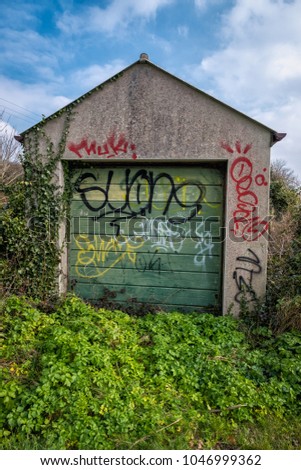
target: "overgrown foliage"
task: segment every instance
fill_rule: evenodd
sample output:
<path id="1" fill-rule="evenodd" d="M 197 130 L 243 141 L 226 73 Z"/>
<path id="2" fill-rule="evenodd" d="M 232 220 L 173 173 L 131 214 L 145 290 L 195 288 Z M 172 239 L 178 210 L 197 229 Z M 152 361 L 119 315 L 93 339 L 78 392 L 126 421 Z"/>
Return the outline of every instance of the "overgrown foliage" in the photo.
<path id="1" fill-rule="evenodd" d="M 271 206 L 274 217 L 278 220 L 287 212 L 294 212 L 300 203 L 301 187 L 300 181 L 293 171 L 286 166 L 286 162 L 283 160 L 277 160 L 271 164 L 271 174 L 270 197 Z"/>
<path id="2" fill-rule="evenodd" d="M 271 205 L 274 219 L 271 223 L 270 232 L 271 238 L 269 246 L 267 294 L 266 308 L 270 324 L 275 332 L 282 332 L 294 328 L 301 330 L 301 209 L 301 189 L 300 182 L 290 169 L 289 171 L 282 160 L 272 165 L 271 178 Z"/>
<path id="3" fill-rule="evenodd" d="M 252 335 L 254 329 L 255 339 L 257 335 L 257 328 L 262 326 L 269 327 L 275 335 L 295 329 L 301 331 L 301 207 L 301 185 L 299 180 L 292 170 L 287 168 L 284 161 L 280 160 L 273 163 L 271 169 L 271 179 L 270 206 L 272 218 L 270 225 L 270 237 L 268 249 L 268 261 L 267 290 L 265 299 L 256 299 L 256 306 L 251 310 L 243 298 L 240 307 L 240 315 Z"/>
<path id="4" fill-rule="evenodd" d="M 7 294 L 16 293 L 36 296 L 42 299 L 54 295 L 57 291 L 56 287 L 58 276 L 58 269 L 60 257 L 60 249 L 58 245 L 58 233 L 61 220 L 64 215 L 64 199 L 55 176 L 55 171 L 64 151 L 70 120 L 70 112 L 66 112 L 64 128 L 59 145 L 55 148 L 45 131 L 43 125 L 33 130 L 27 139 L 22 160 L 24 171 L 24 178 L 13 185 L 9 185 L 4 188 L 9 201 L 8 205 L 1 212 L 1 277 L 3 281 L 2 290 Z"/>
<path id="5" fill-rule="evenodd" d="M 215 317 L 209 314 L 158 313 L 142 317 L 133 317 L 119 311 L 97 310 L 75 297 L 69 297 L 52 314 L 45 314 L 33 303 L 19 297 L 12 297 L 5 302 L 2 318 L 4 345 L 1 363 L 1 377 L 0 394 L 2 400 L 0 422 L 4 448 L 32 443 L 40 448 L 54 449 L 126 449 L 237 448 L 242 438 L 240 429 L 251 424 L 253 434 L 269 418 L 273 417 L 288 427 L 290 419 L 301 418 L 301 333 L 287 333 L 274 339 L 267 330 L 262 331 L 262 343 L 260 348 L 252 348 L 233 317 Z M 296 439 L 293 448 L 301 448 L 300 436 Z"/>

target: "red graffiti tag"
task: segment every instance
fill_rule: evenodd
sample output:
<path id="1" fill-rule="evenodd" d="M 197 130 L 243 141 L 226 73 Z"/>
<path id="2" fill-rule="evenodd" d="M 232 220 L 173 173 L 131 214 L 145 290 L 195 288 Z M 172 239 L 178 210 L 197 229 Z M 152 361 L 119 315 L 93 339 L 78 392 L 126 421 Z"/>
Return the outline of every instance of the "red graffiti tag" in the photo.
<path id="1" fill-rule="evenodd" d="M 230 170 L 230 175 L 232 180 L 235 184 L 235 188 L 237 197 L 236 207 L 233 212 L 232 225 L 231 230 L 234 234 L 234 236 L 249 241 L 255 241 L 268 230 L 269 218 L 261 219 L 258 215 L 258 197 L 254 190 L 250 189 L 253 183 L 253 163 L 246 155 L 252 147 L 250 143 L 243 148 L 238 140 L 235 145 L 235 149 L 232 149 L 229 144 L 223 143 L 220 145 L 229 153 L 234 154 L 236 150 L 239 155 L 235 159 L 231 165 Z M 259 186 L 268 185 L 263 174 L 260 174 L 255 177 L 255 183 Z M 262 169 L 265 173 L 266 168 Z"/>
<path id="2" fill-rule="evenodd" d="M 80 158 L 82 158 L 87 155 L 90 156 L 91 154 L 106 158 L 123 157 L 130 156 L 133 160 L 137 160 L 137 154 L 134 152 L 137 147 L 133 144 L 128 142 L 125 137 L 124 134 L 120 134 L 118 138 L 113 133 L 107 138 L 106 142 L 100 145 L 94 140 L 89 143 L 87 138 L 83 138 L 79 143 L 69 142 L 67 146 L 70 151 L 74 153 Z"/>
<path id="3" fill-rule="evenodd" d="M 267 186 L 268 184 L 265 178 L 265 175 L 261 174 L 258 174 L 257 176 L 256 174 L 255 181 L 258 186 Z M 265 168 L 263 168 L 263 172 L 265 172 L 268 170 Z"/>
<path id="4" fill-rule="evenodd" d="M 246 154 L 252 148 L 252 144 L 247 144 L 243 150 L 242 152 L 242 150 L 240 141 L 236 141 L 235 146 L 236 151 L 240 154 Z M 233 154 L 235 151 L 229 144 L 225 142 L 221 142 L 221 147 L 227 151 L 229 153 Z"/>

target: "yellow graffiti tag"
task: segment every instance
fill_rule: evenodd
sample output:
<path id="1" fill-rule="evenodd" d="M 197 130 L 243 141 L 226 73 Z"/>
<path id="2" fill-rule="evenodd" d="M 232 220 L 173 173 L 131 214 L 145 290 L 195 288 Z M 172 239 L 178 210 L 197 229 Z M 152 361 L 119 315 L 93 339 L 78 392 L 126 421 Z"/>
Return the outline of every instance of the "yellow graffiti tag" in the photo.
<path id="1" fill-rule="evenodd" d="M 209 203 L 207 200 L 206 195 L 203 200 L 204 203 L 209 207 L 215 209 L 215 208 L 219 208 L 221 205 L 221 203 L 220 202 L 214 203 Z"/>
<path id="2" fill-rule="evenodd" d="M 90 279 L 103 276 L 123 259 L 128 259 L 130 263 L 135 264 L 137 255 L 136 250 L 140 249 L 144 244 L 146 240 L 136 237 L 134 241 L 130 238 L 125 236 L 111 237 L 107 240 L 98 235 L 80 234 L 74 237 L 76 245 L 79 250 L 77 255 L 76 264 L 76 272 L 79 277 Z M 115 258 L 107 267 L 105 265 L 109 257 L 113 257 L 115 253 Z M 87 274 L 86 269 L 89 267 L 95 268 L 92 274 Z"/>

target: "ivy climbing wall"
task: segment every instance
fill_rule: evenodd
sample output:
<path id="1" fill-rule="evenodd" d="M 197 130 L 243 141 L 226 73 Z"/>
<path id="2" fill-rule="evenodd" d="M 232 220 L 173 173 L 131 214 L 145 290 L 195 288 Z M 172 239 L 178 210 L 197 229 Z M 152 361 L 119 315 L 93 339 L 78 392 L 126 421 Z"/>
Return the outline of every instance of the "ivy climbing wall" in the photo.
<path id="1" fill-rule="evenodd" d="M 85 299 L 98 300 L 111 293 L 115 301 L 122 305 L 132 299 L 161 307 L 165 310 L 196 310 L 221 308 L 221 276 L 224 176 L 221 169 L 204 165 L 136 165 L 126 165 L 77 167 L 72 173 L 73 194 L 70 211 L 71 219 L 71 235 L 69 253 L 69 284 L 76 293 Z"/>

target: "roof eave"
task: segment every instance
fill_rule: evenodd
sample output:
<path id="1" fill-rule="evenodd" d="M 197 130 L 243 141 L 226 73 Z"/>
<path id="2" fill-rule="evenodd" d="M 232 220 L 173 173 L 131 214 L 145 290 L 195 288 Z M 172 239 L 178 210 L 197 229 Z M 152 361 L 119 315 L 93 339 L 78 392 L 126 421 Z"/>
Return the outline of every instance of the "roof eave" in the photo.
<path id="1" fill-rule="evenodd" d="M 287 133 L 279 133 L 274 131 L 272 134 L 271 144 L 271 148 L 275 143 L 279 142 L 286 137 Z"/>

